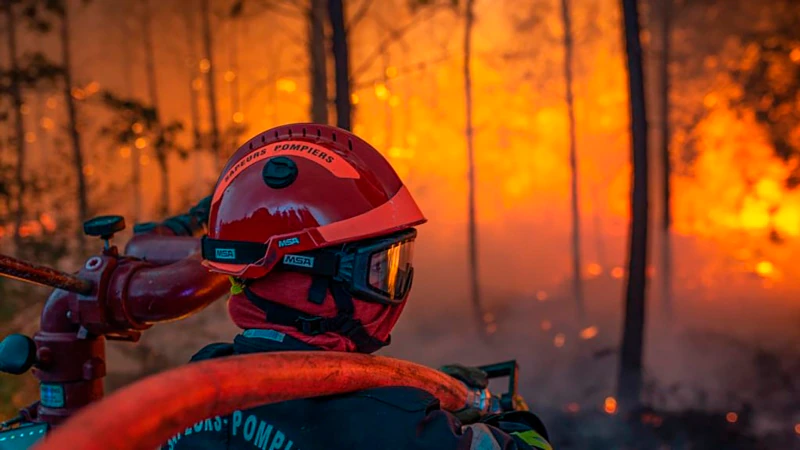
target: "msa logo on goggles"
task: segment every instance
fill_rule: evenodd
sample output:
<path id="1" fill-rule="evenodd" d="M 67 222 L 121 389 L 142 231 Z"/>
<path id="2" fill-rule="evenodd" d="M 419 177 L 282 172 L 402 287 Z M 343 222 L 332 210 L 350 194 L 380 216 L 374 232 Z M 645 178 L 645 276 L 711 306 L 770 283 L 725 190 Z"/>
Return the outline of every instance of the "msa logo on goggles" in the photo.
<path id="1" fill-rule="evenodd" d="M 314 268 L 314 258 L 312 257 L 297 255 L 293 255 L 285 255 L 282 261 L 284 265 L 299 267 L 310 268 Z"/>
<path id="2" fill-rule="evenodd" d="M 236 260 L 236 254 L 235 249 L 229 248 L 215 248 L 215 258 L 223 260 Z"/>
<path id="3" fill-rule="evenodd" d="M 291 237 L 293 238 L 289 238 L 278 241 L 278 247 L 281 248 L 300 244 L 300 240 L 296 237 Z"/>

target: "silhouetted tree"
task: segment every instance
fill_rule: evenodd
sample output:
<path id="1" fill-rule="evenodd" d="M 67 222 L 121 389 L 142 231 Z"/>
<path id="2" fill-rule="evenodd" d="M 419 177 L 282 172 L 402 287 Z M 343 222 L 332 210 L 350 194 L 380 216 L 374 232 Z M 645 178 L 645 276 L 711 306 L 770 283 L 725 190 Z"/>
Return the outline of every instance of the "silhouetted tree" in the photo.
<path id="1" fill-rule="evenodd" d="M 648 182 L 647 127 L 644 81 L 637 0 L 622 0 L 628 72 L 631 122 L 633 175 L 629 253 L 620 367 L 618 382 L 618 394 L 621 407 L 629 411 L 638 407 L 643 383 L 642 370 L 646 298 L 646 277 L 648 229 Z"/>
<path id="2" fill-rule="evenodd" d="M 211 22 L 210 0 L 201 0 L 202 28 L 204 52 L 206 61 L 208 65 L 206 72 L 206 79 L 209 108 L 209 120 L 211 128 L 211 150 L 214 156 L 218 168 L 220 171 L 224 162 L 220 147 L 220 134 L 218 121 L 216 91 L 215 84 L 214 71 L 213 44 Z"/>
<path id="3" fill-rule="evenodd" d="M 308 9 L 309 35 L 308 41 L 310 62 L 311 106 L 310 116 L 313 123 L 328 124 L 328 91 L 326 46 L 325 31 L 326 4 L 325 0 L 311 0 L 310 8 Z"/>
<path id="4" fill-rule="evenodd" d="M 579 194 L 576 130 L 573 93 L 573 40 L 571 24 L 569 0 L 561 0 L 561 7 L 564 30 L 564 59 L 565 95 L 567 107 L 569 128 L 569 159 L 571 175 L 571 187 L 572 245 L 573 281 L 573 294 L 578 316 L 582 318 L 584 314 L 584 305 L 581 269 L 581 246 Z"/>
<path id="5" fill-rule="evenodd" d="M 328 14 L 332 32 L 332 47 L 334 59 L 335 89 L 335 101 L 337 116 L 337 127 L 347 130 L 352 130 L 352 111 L 350 85 L 349 52 L 343 0 L 328 0 Z"/>
<path id="6" fill-rule="evenodd" d="M 24 177 L 26 149 L 24 120 L 22 111 L 23 107 L 21 88 L 21 75 L 18 58 L 18 52 L 16 36 L 16 15 L 11 0 L 3 0 L 3 8 L 6 20 L 6 31 L 7 49 L 10 63 L 9 82 L 8 89 L 12 102 L 12 111 L 14 118 L 14 143 L 16 150 L 16 164 L 15 173 L 16 187 L 14 225 L 14 240 L 15 250 L 18 255 L 21 250 L 21 237 L 20 232 L 26 209 L 24 199 L 26 185 Z"/>

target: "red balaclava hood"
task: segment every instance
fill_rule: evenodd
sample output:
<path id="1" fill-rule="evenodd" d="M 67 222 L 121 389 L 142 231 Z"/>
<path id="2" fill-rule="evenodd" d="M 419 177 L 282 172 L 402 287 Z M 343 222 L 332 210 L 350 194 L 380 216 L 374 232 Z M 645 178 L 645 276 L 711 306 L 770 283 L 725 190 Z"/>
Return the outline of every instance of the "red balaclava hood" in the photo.
<path id="1" fill-rule="evenodd" d="M 324 301 L 319 305 L 307 300 L 312 279 L 310 275 L 294 272 L 275 271 L 264 277 L 248 283 L 250 290 L 257 295 L 272 302 L 291 307 L 311 315 L 329 318 L 337 316 L 337 307 L 329 291 Z M 307 335 L 292 327 L 270 324 L 263 311 L 254 305 L 243 293 L 231 295 L 228 304 L 229 314 L 233 322 L 242 329 L 268 329 L 282 332 L 310 345 L 332 351 L 356 351 L 356 345 L 346 337 L 330 332 L 314 336 Z M 355 310 L 354 318 L 361 322 L 369 335 L 381 341 L 387 341 L 390 333 L 398 320 L 406 302 L 395 305 L 386 305 L 360 300 L 354 297 L 353 301 Z"/>

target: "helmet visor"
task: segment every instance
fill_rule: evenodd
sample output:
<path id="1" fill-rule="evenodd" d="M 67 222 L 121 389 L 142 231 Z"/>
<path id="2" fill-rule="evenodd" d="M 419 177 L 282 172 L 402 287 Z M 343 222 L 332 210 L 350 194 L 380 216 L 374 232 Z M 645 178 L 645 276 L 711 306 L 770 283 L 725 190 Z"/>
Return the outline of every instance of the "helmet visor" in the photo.
<path id="1" fill-rule="evenodd" d="M 414 240 L 407 240 L 376 251 L 370 255 L 369 266 L 367 273 L 367 284 L 373 289 L 391 299 L 396 301 L 404 299 L 408 293 L 413 275 L 413 269 L 412 265 Z"/>

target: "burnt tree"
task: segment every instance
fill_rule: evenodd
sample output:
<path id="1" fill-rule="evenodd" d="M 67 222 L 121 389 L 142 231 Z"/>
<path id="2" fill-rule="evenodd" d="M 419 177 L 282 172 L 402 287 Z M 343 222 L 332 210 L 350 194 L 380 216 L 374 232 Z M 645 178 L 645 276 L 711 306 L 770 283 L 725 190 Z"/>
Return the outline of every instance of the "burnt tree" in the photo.
<path id="1" fill-rule="evenodd" d="M 328 16 L 332 31 L 332 47 L 334 59 L 335 89 L 335 101 L 338 127 L 349 131 L 352 127 L 352 110 L 350 88 L 349 50 L 343 0 L 327 0 Z"/>
<path id="2" fill-rule="evenodd" d="M 312 123 L 328 124 L 328 90 L 325 27 L 326 5 L 324 0 L 312 0 L 308 13 L 309 30 L 308 47 L 310 62 L 311 106 L 310 115 Z"/>
<path id="3" fill-rule="evenodd" d="M 569 136 L 569 161 L 571 176 L 571 201 L 572 233 L 571 237 L 573 272 L 573 293 L 578 317 L 582 319 L 585 315 L 581 269 L 581 246 L 579 194 L 576 131 L 576 122 L 574 109 L 573 86 L 573 41 L 569 0 L 561 0 L 561 8 L 564 31 L 563 41 L 564 49 L 564 64 L 565 96 L 568 116 Z"/>
<path id="4" fill-rule="evenodd" d="M 648 128 L 646 114 L 644 80 L 638 9 L 636 0 L 622 0 L 627 61 L 631 122 L 633 182 L 631 193 L 631 217 L 628 266 L 620 366 L 618 381 L 618 394 L 620 405 L 625 410 L 635 409 L 639 404 L 643 380 L 642 370 L 646 301 L 646 276 L 648 229 L 648 147 L 647 138 Z"/>

